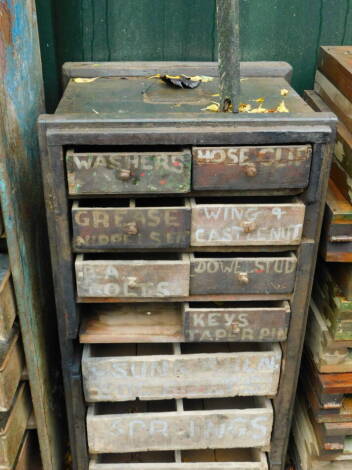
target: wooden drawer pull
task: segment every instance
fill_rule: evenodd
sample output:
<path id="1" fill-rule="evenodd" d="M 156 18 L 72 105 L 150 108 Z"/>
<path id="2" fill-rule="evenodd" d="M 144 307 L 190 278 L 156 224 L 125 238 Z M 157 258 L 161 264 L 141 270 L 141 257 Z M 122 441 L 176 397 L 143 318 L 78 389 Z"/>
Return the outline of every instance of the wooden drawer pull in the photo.
<path id="1" fill-rule="evenodd" d="M 245 233 L 250 233 L 256 230 L 257 228 L 256 222 L 254 221 L 245 221 L 242 223 L 242 227 Z"/>
<path id="2" fill-rule="evenodd" d="M 127 234 L 128 235 L 137 235 L 139 232 L 138 227 L 136 222 L 130 222 L 123 225 L 123 233 Z"/>
<path id="3" fill-rule="evenodd" d="M 245 174 L 249 177 L 255 177 L 257 174 L 257 170 L 255 164 L 245 165 L 244 170 Z"/>
<path id="4" fill-rule="evenodd" d="M 243 272 L 238 274 L 238 281 L 242 284 L 248 284 L 249 282 L 249 280 L 248 273 Z"/>
<path id="5" fill-rule="evenodd" d="M 135 277 L 128 277 L 128 287 L 131 288 L 136 288 L 137 286 L 137 278 Z"/>
<path id="6" fill-rule="evenodd" d="M 123 181 L 129 181 L 131 179 L 132 175 L 132 174 L 131 170 L 127 169 L 122 169 L 116 173 L 118 178 L 119 179 Z"/>

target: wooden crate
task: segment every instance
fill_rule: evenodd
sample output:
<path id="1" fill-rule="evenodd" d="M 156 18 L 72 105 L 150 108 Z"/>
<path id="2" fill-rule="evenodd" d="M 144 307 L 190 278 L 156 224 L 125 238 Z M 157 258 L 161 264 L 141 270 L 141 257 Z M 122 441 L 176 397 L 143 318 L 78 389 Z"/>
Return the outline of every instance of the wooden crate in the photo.
<path id="1" fill-rule="evenodd" d="M 189 344 L 181 345 L 177 343 L 173 345 L 155 344 L 124 345 L 85 345 L 82 362 L 83 383 L 87 402 L 106 402 L 139 400 L 156 400 L 186 398 L 204 398 L 238 396 L 274 396 L 277 391 L 281 368 L 281 349 L 279 345 L 250 345 L 229 343 L 211 344 Z"/>
<path id="2" fill-rule="evenodd" d="M 11 274 L 9 263 L 9 259 L 7 254 L 0 254 L 0 341 L 7 341 L 11 332 L 16 315 L 16 307 L 14 294 L 12 285 Z"/>
<path id="3" fill-rule="evenodd" d="M 197 449 L 218 448 L 249 448 L 254 447 L 269 448 L 273 421 L 273 412 L 270 400 L 262 398 L 242 398 L 199 400 L 177 401 L 144 402 L 102 403 L 90 406 L 88 411 L 87 422 L 88 443 L 90 452 L 94 454 L 148 451 L 157 450 L 180 450 L 193 449 L 196 443 Z"/>
<path id="4" fill-rule="evenodd" d="M 199 451 L 153 452 L 134 454 L 116 454 L 93 457 L 90 463 L 89 470 L 177 470 L 268 470 L 267 458 L 264 453 L 254 449 L 222 449 L 210 450 Z"/>
<path id="5" fill-rule="evenodd" d="M 23 372 L 24 366 L 24 357 L 21 343 L 19 338 L 19 334 L 17 328 L 15 328 L 8 342 L 4 343 L 0 343 L 0 411 L 8 411 L 10 408 Z"/>

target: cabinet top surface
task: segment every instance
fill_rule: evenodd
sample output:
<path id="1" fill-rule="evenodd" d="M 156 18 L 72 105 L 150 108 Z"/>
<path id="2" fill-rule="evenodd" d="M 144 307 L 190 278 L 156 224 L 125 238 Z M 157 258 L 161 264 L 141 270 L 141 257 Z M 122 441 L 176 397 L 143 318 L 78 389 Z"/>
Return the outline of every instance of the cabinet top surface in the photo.
<path id="1" fill-rule="evenodd" d="M 242 78 L 240 103 L 251 106 L 252 111 L 262 107 L 271 111 L 267 113 L 259 112 L 252 113 L 242 112 L 238 114 L 213 112 L 206 109 L 209 105 L 219 101 L 219 82 L 216 77 L 211 81 L 201 83 L 199 87 L 192 89 L 173 88 L 157 78 L 152 79 L 147 77 L 100 77 L 93 79 L 70 79 L 61 101 L 56 111 L 56 116 L 63 114 L 71 114 L 89 117 L 95 117 L 98 121 L 105 116 L 113 117 L 117 119 L 153 117 L 161 116 L 179 118 L 185 117 L 198 119 L 202 117 L 217 120 L 225 117 L 229 120 L 239 120 L 245 117 L 252 117 L 265 119 L 275 116 L 288 118 L 292 115 L 305 115 L 318 116 L 293 89 L 284 78 Z M 278 108 L 283 102 L 289 112 L 271 112 Z"/>

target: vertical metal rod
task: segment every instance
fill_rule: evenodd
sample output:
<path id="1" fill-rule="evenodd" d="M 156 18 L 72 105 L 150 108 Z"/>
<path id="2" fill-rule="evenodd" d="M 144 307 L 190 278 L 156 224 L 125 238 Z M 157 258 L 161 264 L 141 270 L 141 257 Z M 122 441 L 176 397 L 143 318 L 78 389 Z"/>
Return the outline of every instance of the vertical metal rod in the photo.
<path id="1" fill-rule="evenodd" d="M 220 98 L 220 107 L 221 111 L 228 111 L 230 104 L 233 106 L 233 112 L 238 112 L 240 89 L 240 58 L 239 15 L 240 9 L 239 0 L 217 0 L 217 22 L 219 53 Z"/>

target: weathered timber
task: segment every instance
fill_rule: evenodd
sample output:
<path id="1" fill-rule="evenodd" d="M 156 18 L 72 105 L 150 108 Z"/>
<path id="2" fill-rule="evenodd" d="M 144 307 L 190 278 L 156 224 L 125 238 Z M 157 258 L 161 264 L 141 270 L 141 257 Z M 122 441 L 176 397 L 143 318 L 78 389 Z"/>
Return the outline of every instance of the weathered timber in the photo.
<path id="1" fill-rule="evenodd" d="M 79 297 L 136 297 L 141 298 L 160 297 L 165 298 L 175 296 L 187 296 L 189 292 L 189 280 L 190 264 L 188 255 L 176 256 L 170 255 L 169 260 L 156 258 L 147 260 L 145 255 L 131 259 L 114 259 L 108 260 L 104 259 L 98 260 L 85 259 L 83 255 L 78 255 L 75 262 L 77 283 L 77 292 Z"/>
<path id="2" fill-rule="evenodd" d="M 38 453 L 38 449 L 36 449 L 36 444 L 33 433 L 29 431 L 26 434 L 22 443 L 17 459 L 16 463 L 13 470 L 40 470 L 39 460 L 39 456 L 35 457 L 35 453 Z"/>
<path id="3" fill-rule="evenodd" d="M 0 254 L 0 341 L 7 341 L 11 333 L 14 321 L 16 317 L 16 306 L 15 302 L 10 269 L 8 255 L 4 254 Z"/>
<path id="4" fill-rule="evenodd" d="M 163 453 L 154 452 L 130 454 L 118 454 L 98 456 L 93 457 L 90 463 L 89 470 L 197 470 L 268 470 L 267 460 L 265 454 L 255 449 L 214 449 L 204 450 L 182 451 Z"/>
<path id="5" fill-rule="evenodd" d="M 288 301 L 283 303 L 270 306 L 264 304 L 261 306 L 252 306 L 248 304 L 242 308 L 235 305 L 231 307 L 226 306 L 220 307 L 215 304 L 212 308 L 199 304 L 196 308 L 185 303 L 183 315 L 183 326 L 185 341 L 195 342 L 240 341 L 246 342 L 257 341 L 263 342 L 286 341 L 290 318 L 290 307 Z"/>
<path id="6" fill-rule="evenodd" d="M 314 89 L 321 97 L 344 124 L 351 133 L 352 131 L 352 103 L 320 72 L 318 70 L 316 73 Z"/>
<path id="7" fill-rule="evenodd" d="M 28 385 L 22 384 L 19 388 L 12 407 L 8 412 L 0 414 L 0 468 L 3 470 L 12 470 L 25 433 L 32 406 L 29 392 Z"/>
<path id="8" fill-rule="evenodd" d="M 216 448 L 236 448 L 261 447 L 269 445 L 273 419 L 273 413 L 270 401 L 262 398 L 252 399 L 243 397 L 230 399 L 216 399 L 204 402 L 205 410 L 202 402 L 192 401 L 188 406 L 195 409 L 172 411 L 174 402 L 131 402 L 93 405 L 89 407 L 87 418 L 88 443 L 90 452 L 95 453 L 133 452 L 152 450 L 180 450 L 193 449 L 196 441 L 197 449 Z"/>
<path id="9" fill-rule="evenodd" d="M 336 263 L 331 266 L 331 272 L 338 286 L 341 290 L 343 294 L 349 302 L 350 306 L 350 310 L 352 311 L 352 270 L 351 272 L 352 267 L 349 263 L 340 265 Z"/>
<path id="10" fill-rule="evenodd" d="M 212 294 L 216 293 L 229 294 L 254 293 L 258 294 L 289 293 L 293 291 L 296 274 L 297 257 L 292 253 L 286 256 L 256 257 L 254 254 L 245 258 L 235 254 L 232 256 L 225 257 L 221 254 L 209 258 L 209 254 L 203 256 L 191 255 L 190 294 Z"/>
<path id="11" fill-rule="evenodd" d="M 297 202 L 282 204 L 278 203 L 272 204 L 259 203 L 247 204 L 238 204 L 234 203 L 220 204 L 214 201 L 210 203 L 204 202 L 200 199 L 192 199 L 192 225 L 191 240 L 192 246 L 216 246 L 281 245 L 296 245 L 300 243 L 302 234 L 305 211 L 304 204 Z"/>
<path id="12" fill-rule="evenodd" d="M 12 337 L 5 343 L 1 342 L 0 345 L 0 411 L 8 411 L 10 408 L 23 372 L 24 364 L 24 358 L 22 348 L 17 329 L 13 331 Z"/>
<path id="13" fill-rule="evenodd" d="M 352 74 L 352 46 L 324 46 L 320 48 L 319 65 L 319 69 L 352 103 L 352 90 L 351 86 Z"/>
<path id="14" fill-rule="evenodd" d="M 312 151 L 311 145 L 275 146 L 225 147 L 194 147 L 192 151 L 193 155 L 193 190 L 252 190 L 256 189 L 263 190 L 288 188 L 295 189 L 302 189 L 308 186 Z"/>
<path id="15" fill-rule="evenodd" d="M 141 345 L 133 346 L 117 345 L 85 346 L 82 361 L 82 370 L 86 401 L 91 402 L 110 402 L 136 400 L 152 400 L 190 398 L 209 398 L 235 396 L 274 396 L 277 390 L 281 365 L 281 350 L 279 345 L 245 348 L 226 343 L 219 345 L 174 345 L 172 353 L 166 345 Z"/>
<path id="16" fill-rule="evenodd" d="M 72 210 L 73 240 L 73 245 L 76 251 L 94 251 L 124 249 L 163 249 L 188 248 L 190 244 L 191 208 L 188 200 L 183 204 L 182 198 L 179 202 L 174 201 L 167 207 L 163 207 L 164 201 L 150 201 L 120 200 L 121 207 L 112 207 L 96 204 L 92 204 L 87 207 L 82 206 L 78 203 L 74 203 Z"/>
<path id="17" fill-rule="evenodd" d="M 131 194 L 186 193 L 190 191 L 191 173 L 191 163 L 192 157 L 189 150 L 179 151 L 161 151 L 149 152 L 145 151 L 100 153 L 94 152 L 76 152 L 71 150 L 67 152 L 66 157 L 68 185 L 70 195 Z"/>
<path id="18" fill-rule="evenodd" d="M 220 93 L 220 107 L 221 111 L 227 112 L 232 104 L 232 112 L 238 112 L 240 95 L 240 58 L 241 54 L 240 47 L 240 4 L 239 0 L 217 0 L 216 6 L 217 10 L 218 51 L 219 59 Z"/>

